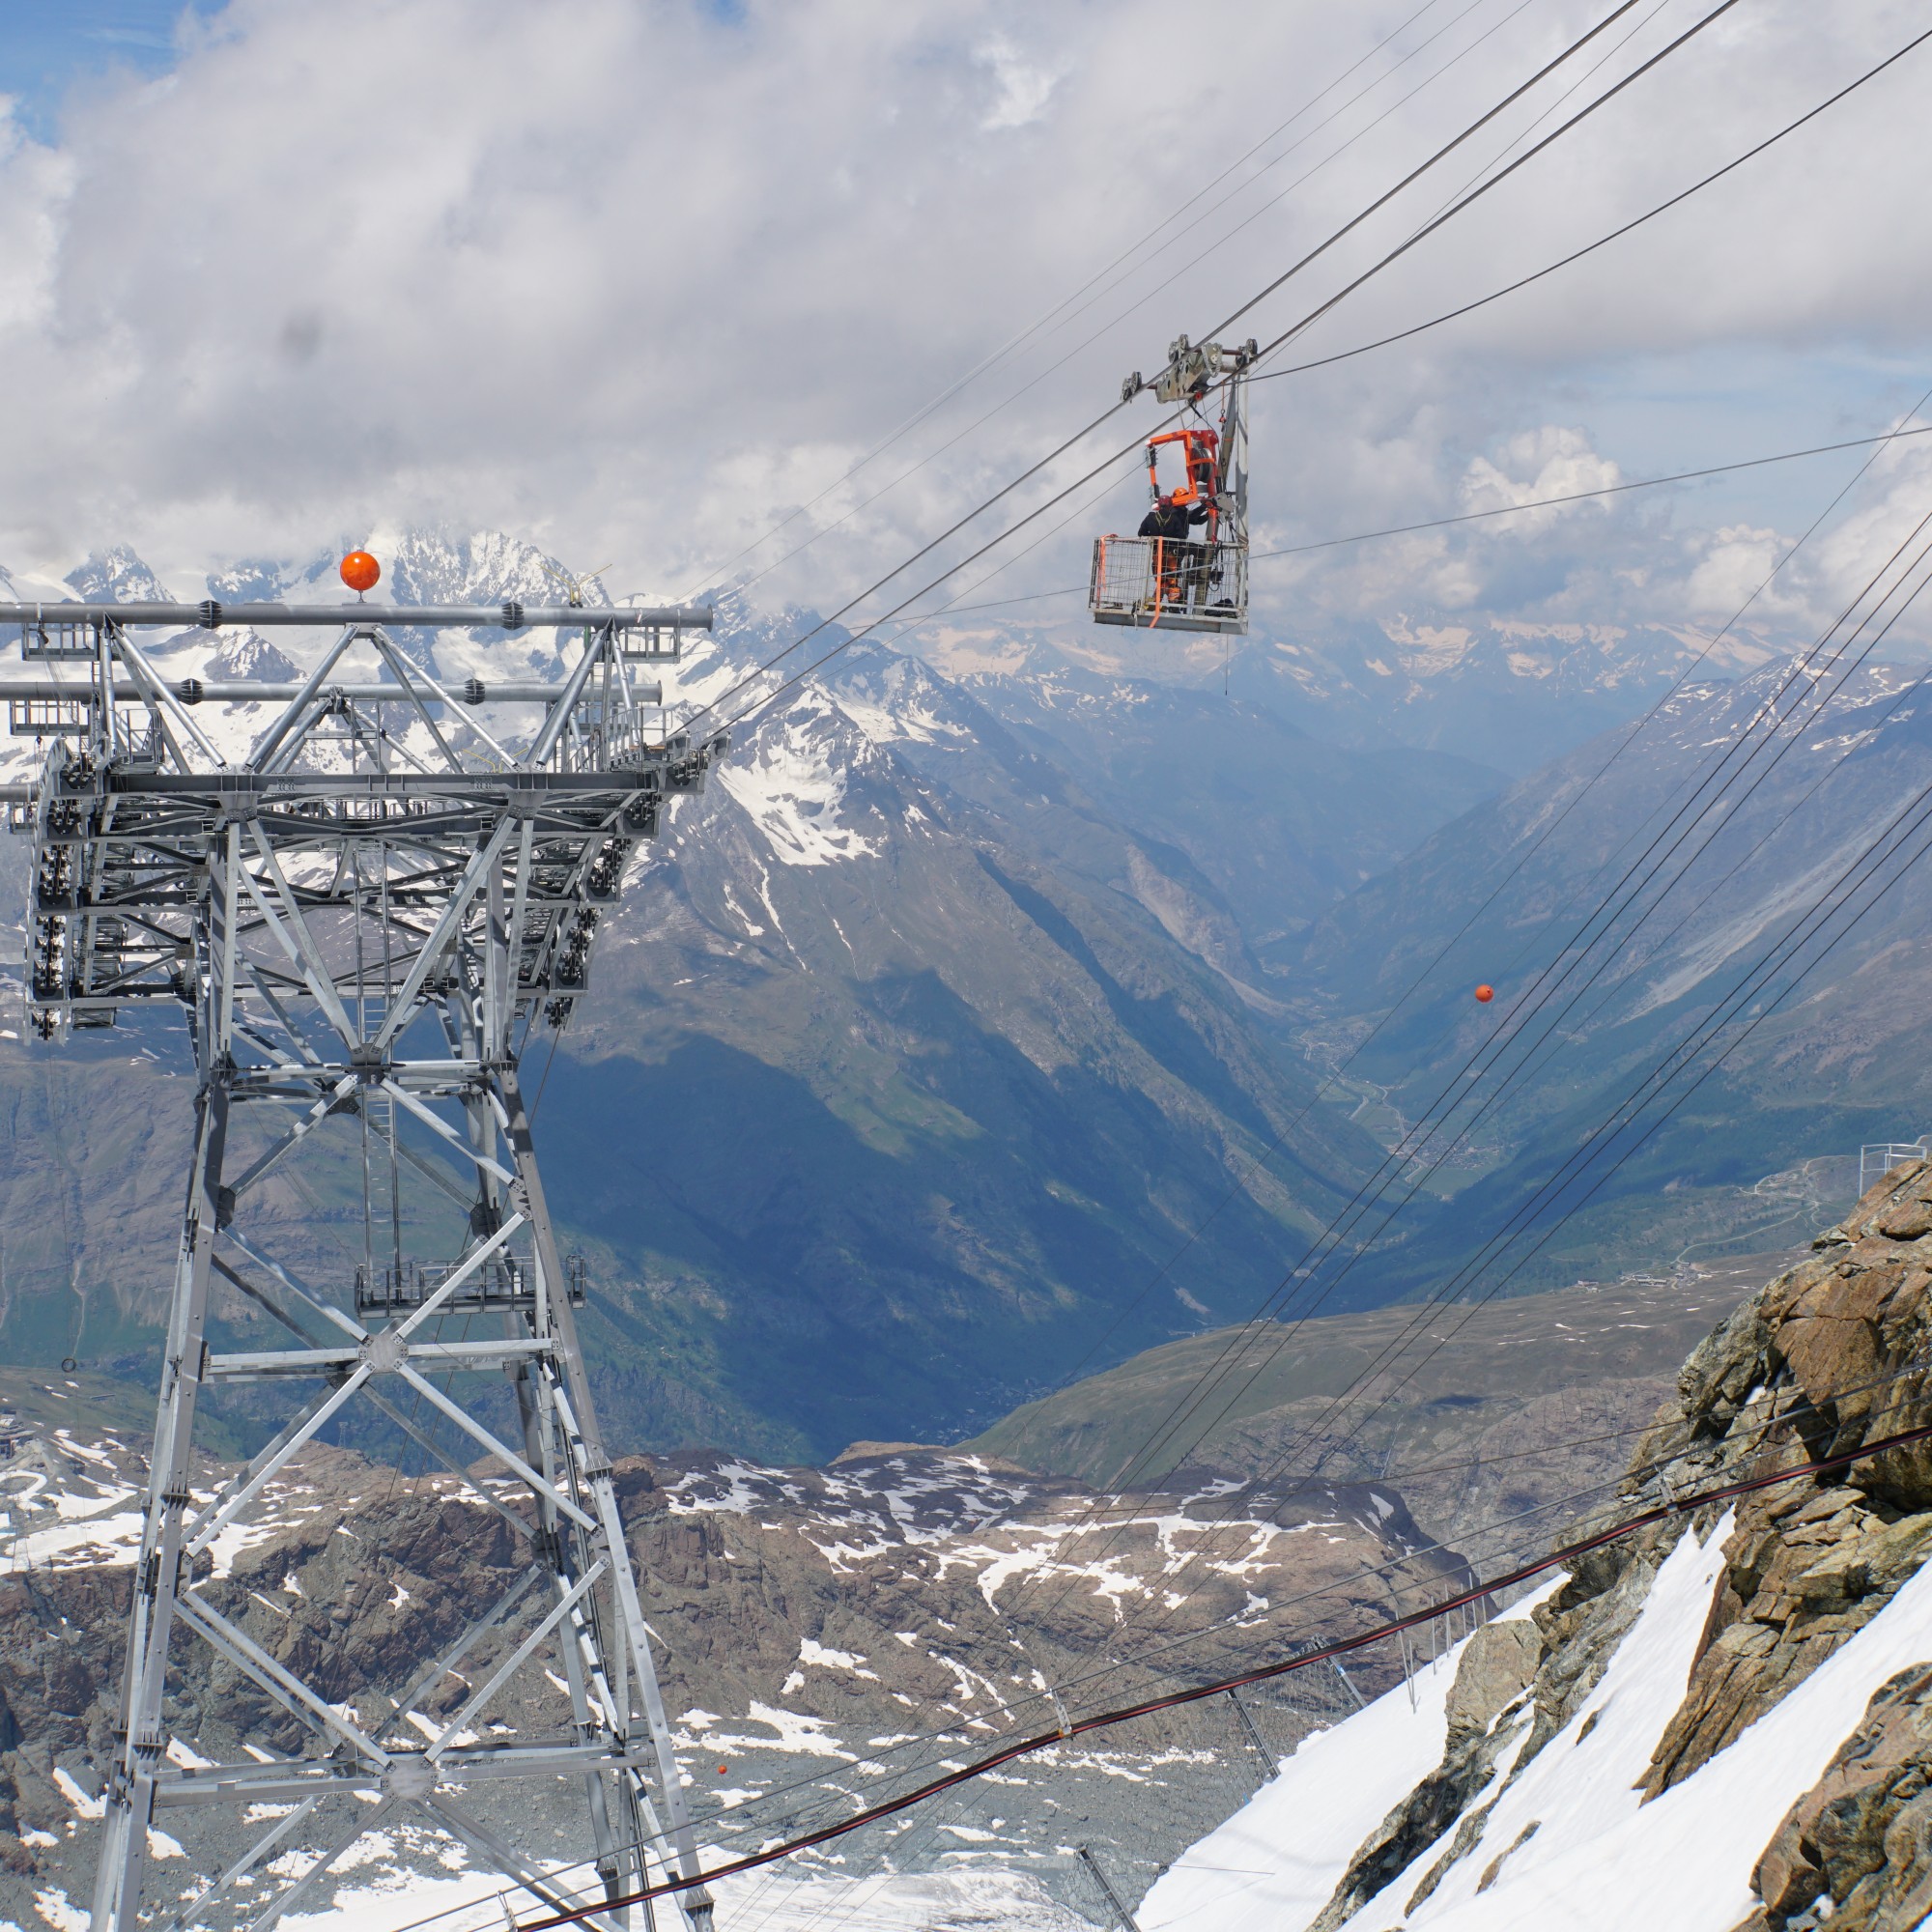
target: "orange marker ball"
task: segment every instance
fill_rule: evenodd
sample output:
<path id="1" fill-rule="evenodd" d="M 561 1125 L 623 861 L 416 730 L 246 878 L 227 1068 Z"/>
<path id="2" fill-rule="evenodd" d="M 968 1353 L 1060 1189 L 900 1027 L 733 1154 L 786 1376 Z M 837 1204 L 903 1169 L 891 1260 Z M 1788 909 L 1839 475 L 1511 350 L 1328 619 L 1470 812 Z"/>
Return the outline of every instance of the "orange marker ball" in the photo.
<path id="1" fill-rule="evenodd" d="M 377 559 L 365 551 L 355 550 L 344 556 L 339 566 L 339 573 L 346 585 L 358 593 L 365 593 L 376 585 L 381 576 L 381 567 Z"/>
<path id="2" fill-rule="evenodd" d="M 1486 1004 L 1492 1001 L 1494 996 L 1494 988 L 1487 983 L 1477 985 L 1475 989 L 1474 996 L 1478 1002 Z"/>
<path id="3" fill-rule="evenodd" d="M 722 1764 L 718 1766 L 718 1775 L 722 1776 L 728 1775 L 727 1770 L 727 1766 Z"/>

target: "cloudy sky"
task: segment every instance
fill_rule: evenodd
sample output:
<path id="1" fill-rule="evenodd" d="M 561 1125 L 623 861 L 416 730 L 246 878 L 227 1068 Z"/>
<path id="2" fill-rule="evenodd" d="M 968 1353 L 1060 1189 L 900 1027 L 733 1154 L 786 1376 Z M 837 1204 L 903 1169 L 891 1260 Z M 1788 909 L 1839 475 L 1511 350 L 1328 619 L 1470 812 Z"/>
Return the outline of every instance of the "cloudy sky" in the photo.
<path id="1" fill-rule="evenodd" d="M 420 520 L 525 532 L 613 584 L 685 593 L 770 564 L 759 594 L 829 607 L 859 590 L 1102 412 L 1179 329 L 1201 337 L 1618 3 L 1613 0 L 1282 0 L 1269 5 L 876 0 L 250 0 L 177 10 L 128 0 L 0 0 L 0 565 L 59 576 L 90 550 L 130 541 L 185 595 L 205 568 Z M 1393 348 L 1256 385 L 1254 504 L 1258 550 L 1859 435 L 1889 427 L 1932 385 L 1926 45 L 1825 118 L 1640 232 L 1524 293 Z M 1932 26 L 1932 0 L 1739 0 L 1694 41 L 1308 330 L 1277 362 L 1335 353 L 1427 319 L 1533 270 L 1691 184 Z M 1863 460 L 1851 453 L 1698 486 L 1256 567 L 1257 606 L 1279 625 L 1421 609 L 1711 625 Z M 1639 0 L 1606 33 L 1340 245 L 1240 316 L 1231 334 L 1278 335 L 1445 205 L 1709 13 L 1718 0 Z M 1932 504 L 1932 452 L 1884 456 L 1761 611 L 1802 629 Z M 1090 534 L 1138 519 L 1144 488 L 1123 461 L 947 587 L 980 602 L 1081 582 Z M 1130 440 L 1158 412 L 1143 398 L 938 555 L 952 561 Z"/>

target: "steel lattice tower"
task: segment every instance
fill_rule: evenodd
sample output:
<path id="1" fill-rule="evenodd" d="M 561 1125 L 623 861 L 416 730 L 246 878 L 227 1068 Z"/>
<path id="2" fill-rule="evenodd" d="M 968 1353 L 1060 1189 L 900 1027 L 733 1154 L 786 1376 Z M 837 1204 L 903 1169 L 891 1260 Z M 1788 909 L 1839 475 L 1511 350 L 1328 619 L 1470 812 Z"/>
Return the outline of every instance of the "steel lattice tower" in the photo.
<path id="1" fill-rule="evenodd" d="M 112 1024 L 117 1009 L 158 998 L 186 1007 L 197 1072 L 192 1162 L 174 1272 L 156 1434 L 94 1908 L 95 1932 L 197 1923 L 310 1831 L 322 1856 L 242 1908 L 254 1929 L 303 1904 L 355 1839 L 402 1811 L 437 1826 L 551 1908 L 578 1906 L 641 1887 L 648 1857 L 669 1876 L 696 1877 L 696 1846 L 576 1327 L 582 1274 L 560 1254 L 534 1154 L 518 1057 L 534 1021 L 559 1027 L 585 987 L 594 936 L 633 853 L 675 795 L 696 791 L 724 742 L 646 733 L 634 664 L 676 657 L 684 629 L 710 627 L 708 610 L 218 606 L 0 605 L 0 622 L 18 624 L 25 673 L 0 682 L 14 729 L 52 740 L 37 783 L 8 795 L 14 825 L 34 838 L 28 1003 L 41 1033 Z M 304 1444 L 354 1403 L 379 1410 L 512 1526 L 527 1560 L 519 1581 L 397 1700 L 330 1701 L 205 1597 L 211 1545 Z M 181 1768 L 165 1756 L 171 1648 L 203 1643 L 298 1725 L 302 1743 L 241 1763 Z M 344 1125 L 362 1194 L 364 1261 L 350 1279 L 305 1279 L 262 1204 L 262 1182 L 333 1144 L 340 1179 Z M 134 626 L 341 626 L 316 668 L 299 684 L 168 682 L 129 634 Z M 413 661 L 385 626 L 581 627 L 583 653 L 560 682 L 446 688 Z M 465 1786 L 581 1777 L 602 1891 L 556 1884 L 471 1809 Z M 291 1805 L 191 1902 L 142 1907 L 149 1825 L 183 1806 Z M 198 1402 L 205 1387 L 246 1378 L 289 1391 L 282 1426 L 211 1498 L 189 1491 Z M 574 1721 L 566 1733 L 478 1737 L 472 1725 L 518 1670 L 561 1662 Z M 211 1289 L 218 1279 L 257 1307 L 286 1342 L 243 1353 L 211 1349 Z M 276 713 L 243 757 L 225 757 L 195 719 L 201 704 L 269 700 Z M 480 1681 L 434 1741 L 411 1731 L 402 1715 L 468 1660 Z M 406 1252 L 404 1202 L 425 1192 L 462 1231 L 434 1262 Z M 476 1371 L 512 1378 L 517 1427 L 508 1440 L 474 1410 Z M 540 708 L 540 722 L 513 753 L 477 717 L 496 703 Z M 707 1892 L 680 1895 L 697 1932 L 711 1922 Z M 481 1453 L 510 1481 L 484 1483 L 463 1465 Z M 486 1674 L 474 1656 L 486 1634 L 504 1654 Z"/>

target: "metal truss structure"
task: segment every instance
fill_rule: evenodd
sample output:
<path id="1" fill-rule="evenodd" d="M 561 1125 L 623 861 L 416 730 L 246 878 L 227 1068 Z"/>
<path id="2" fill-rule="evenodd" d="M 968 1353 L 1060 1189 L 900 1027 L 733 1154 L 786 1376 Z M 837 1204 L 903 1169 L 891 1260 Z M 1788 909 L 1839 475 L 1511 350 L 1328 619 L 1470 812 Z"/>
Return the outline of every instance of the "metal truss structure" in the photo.
<path id="1" fill-rule="evenodd" d="M 14 729 L 52 740 L 37 783 L 9 796 L 14 824 L 33 837 L 29 1010 L 42 1033 L 113 1024 L 118 1009 L 155 999 L 185 1006 L 196 1060 L 195 1123 L 94 1909 L 95 1932 L 206 1923 L 218 1912 L 262 1929 L 316 1896 L 332 1864 L 367 1831 L 413 1812 L 553 1909 L 577 1908 L 642 1888 L 652 1859 L 666 1877 L 696 1877 L 696 1851 L 575 1321 L 582 1276 L 559 1251 L 535 1158 L 519 1052 L 535 1022 L 561 1025 L 586 987 L 596 928 L 619 894 L 628 859 L 677 795 L 697 791 L 725 743 L 649 733 L 634 666 L 675 657 L 685 629 L 710 627 L 708 610 L 74 605 L 0 607 L 34 674 L 0 680 Z M 354 1403 L 378 1410 L 514 1529 L 527 1561 L 512 1588 L 397 1699 L 323 1693 L 209 1600 L 212 1549 L 298 1450 Z M 297 686 L 164 680 L 132 626 L 340 626 L 314 670 Z M 280 1716 L 241 1763 L 172 1763 L 163 1718 L 174 1645 L 198 1641 L 263 1693 Z M 582 629 L 582 654 L 557 683 L 445 689 L 384 626 Z M 327 1153 L 360 1181 L 363 1262 L 337 1280 L 297 1267 L 263 1184 Z M 469 1789 L 580 1780 L 602 1890 L 557 1884 L 475 1810 Z M 185 1806 L 281 1809 L 192 1900 L 143 1903 L 150 1826 Z M 194 1458 L 197 1404 L 208 1387 L 245 1379 L 289 1391 L 272 1438 L 209 1495 Z M 572 1723 L 552 1736 L 486 1731 L 488 1708 L 516 1672 L 555 1663 L 567 1682 Z M 211 1334 L 211 1292 L 222 1282 L 287 1338 L 281 1346 L 224 1352 Z M 224 756 L 196 712 L 240 697 L 279 700 L 246 752 Z M 404 1720 L 418 1701 L 468 1678 L 474 1686 L 431 1739 Z M 516 1428 L 494 1427 L 477 1413 L 476 1376 L 514 1386 Z M 449 1234 L 439 1255 L 405 1252 L 430 1223 L 416 1198 L 434 1202 Z M 709 1894 L 694 1887 L 680 1900 L 697 1932 L 710 1925 Z M 536 724 L 504 729 L 496 702 L 541 707 Z M 281 1861 L 311 1833 L 321 1854 L 291 1879 Z M 628 1915 L 613 1908 L 585 1922 L 616 1928 Z"/>

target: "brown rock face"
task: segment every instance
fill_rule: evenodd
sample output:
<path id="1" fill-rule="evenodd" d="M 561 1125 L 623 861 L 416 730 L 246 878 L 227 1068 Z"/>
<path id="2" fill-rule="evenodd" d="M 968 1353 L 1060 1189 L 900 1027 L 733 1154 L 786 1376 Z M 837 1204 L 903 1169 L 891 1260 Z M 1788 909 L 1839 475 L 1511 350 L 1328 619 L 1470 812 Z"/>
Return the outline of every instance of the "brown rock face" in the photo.
<path id="1" fill-rule="evenodd" d="M 1907 1932 L 1932 1914 L 1932 1666 L 1896 1674 L 1873 1696 L 1862 1722 L 1837 1752 L 1820 1782 L 1787 1813 L 1754 1871 L 1753 1882 L 1765 1906 L 1755 1920 L 1771 1932 L 1784 1932 L 1794 1919 L 1812 1913 L 1821 1897 L 1834 1902 L 1829 1918 L 1834 1932 Z"/>
<path id="2" fill-rule="evenodd" d="M 1512 1619 L 1481 1627 L 1471 1637 L 1459 1663 L 1457 1675 L 1446 1701 L 1448 1744 L 1451 1749 L 1469 1737 L 1486 1734 L 1498 1713 L 1513 1702 L 1532 1681 L 1543 1656 L 1543 1639 L 1536 1626 L 1527 1619 Z"/>
<path id="3" fill-rule="evenodd" d="M 1468 1809 L 1472 1799 L 1484 1789 L 1502 1751 L 1520 1737 L 1530 1720 L 1525 1697 L 1545 1652 L 1538 1626 L 1525 1617 L 1481 1627 L 1468 1640 L 1446 1702 L 1447 1739 L 1443 1762 L 1393 1809 L 1356 1854 L 1334 1894 L 1308 1932 L 1335 1932 L 1386 1884 L 1453 1830 L 1455 1837 L 1407 1900 L 1411 1913 L 1432 1893 L 1450 1865 L 1478 1840 L 1486 1811 Z"/>
<path id="4" fill-rule="evenodd" d="M 1617 1499 L 1571 1533 L 1577 1537 L 1682 1493 L 1843 1454 L 1932 1419 L 1932 1166 L 1921 1161 L 1895 1171 L 1802 1262 L 1745 1301 L 1694 1350 L 1638 1449 Z M 1651 1798 L 1692 1776 L 1874 1617 L 1932 1555 L 1932 1450 L 1915 1445 L 1742 1497 L 1685 1696 L 1658 1742 L 1640 1789 Z M 1471 1645 L 1449 1701 L 1445 1756 L 1364 1842 L 1315 1928 L 1334 1932 L 1370 1897 L 1405 1874 L 1410 1914 L 1461 1865 L 1485 1891 L 1534 1825 L 1506 1849 L 1484 1840 L 1496 1797 L 1581 1710 L 1644 1605 L 1657 1571 L 1692 1520 L 1708 1534 L 1716 1511 L 1671 1518 L 1584 1557 L 1529 1619 L 1489 1627 Z M 1795 1804 L 1755 1868 L 1762 1908 L 1736 1932 L 1917 1932 L 1932 1912 L 1932 1659 L 1886 1685 L 1817 1787 Z M 1514 1749 L 1506 1779 L 1490 1778 L 1503 1740 Z"/>
<path id="5" fill-rule="evenodd" d="M 1689 1452 L 1690 1466 L 1757 1466 L 1837 1454 L 1917 1424 L 1927 1413 L 1927 1342 L 1932 1330 L 1932 1168 L 1916 1163 L 1893 1173 L 1818 1244 L 1818 1257 L 1776 1278 L 1702 1347 L 1683 1372 L 1679 1414 L 1666 1412 L 1639 1451 L 1639 1461 Z M 1643 1788 L 1652 1796 L 1690 1776 L 1870 1620 L 1932 1551 L 1932 1461 L 1917 1447 L 1741 1502 L 1725 1569 L 1684 1704 L 1660 1743 Z M 1722 1425 L 1715 1460 L 1702 1449 Z"/>

